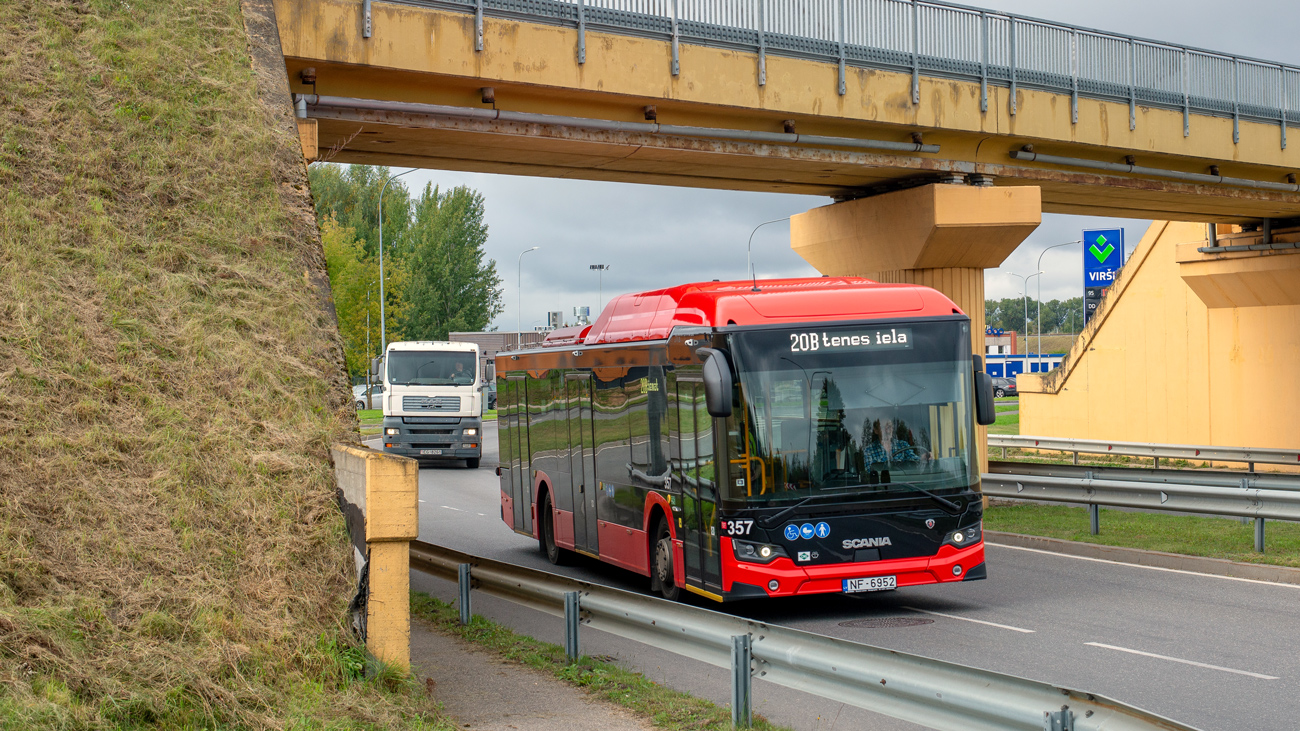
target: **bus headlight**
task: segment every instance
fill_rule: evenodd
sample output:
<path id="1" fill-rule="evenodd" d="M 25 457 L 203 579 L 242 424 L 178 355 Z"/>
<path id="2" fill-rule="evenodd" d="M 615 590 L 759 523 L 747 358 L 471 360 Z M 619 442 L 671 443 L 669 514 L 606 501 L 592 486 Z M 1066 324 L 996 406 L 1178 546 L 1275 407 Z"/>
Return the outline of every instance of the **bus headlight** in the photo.
<path id="1" fill-rule="evenodd" d="M 976 524 L 950 533 L 944 539 L 944 543 L 958 547 L 962 547 L 978 543 L 982 537 L 982 532 L 980 524 Z"/>
<path id="2" fill-rule="evenodd" d="M 732 544 L 735 557 L 738 561 L 763 564 L 770 563 L 777 558 L 787 556 L 785 550 L 780 546 L 752 542 L 733 539 Z"/>
<path id="3" fill-rule="evenodd" d="M 468 436 L 473 436 L 477 435 L 477 428 L 464 428 L 462 434 Z"/>
<path id="4" fill-rule="evenodd" d="M 401 431 L 397 428 L 385 428 L 385 435 L 398 435 Z"/>

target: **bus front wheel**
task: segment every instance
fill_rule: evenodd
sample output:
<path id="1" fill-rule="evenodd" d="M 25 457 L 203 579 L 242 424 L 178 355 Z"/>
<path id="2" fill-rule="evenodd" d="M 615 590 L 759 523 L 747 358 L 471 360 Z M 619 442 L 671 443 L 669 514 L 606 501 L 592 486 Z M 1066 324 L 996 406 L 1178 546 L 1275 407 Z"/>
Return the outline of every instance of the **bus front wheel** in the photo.
<path id="1" fill-rule="evenodd" d="M 663 598 L 673 601 L 677 600 L 681 589 L 675 584 L 674 567 L 674 551 L 672 539 L 667 522 L 661 518 L 657 525 L 653 556 L 652 581 L 652 590 L 657 589 Z"/>

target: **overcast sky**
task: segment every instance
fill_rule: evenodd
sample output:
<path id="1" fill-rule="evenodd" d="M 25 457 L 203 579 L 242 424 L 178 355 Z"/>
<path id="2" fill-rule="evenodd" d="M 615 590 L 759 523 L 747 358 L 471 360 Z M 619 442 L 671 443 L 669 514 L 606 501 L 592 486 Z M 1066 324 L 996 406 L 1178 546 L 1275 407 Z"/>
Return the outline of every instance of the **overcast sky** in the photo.
<path id="1" fill-rule="evenodd" d="M 496 260 L 505 285 L 505 309 L 494 323 L 502 331 L 544 324 L 547 311 L 560 310 L 571 320 L 574 306 L 590 306 L 594 317 L 598 309 L 598 281 L 589 264 L 610 264 L 603 281 L 603 302 L 613 295 L 691 281 L 745 277 L 746 242 L 755 225 L 830 203 L 828 198 L 421 170 L 403 178 L 415 192 L 427 182 L 442 186 L 467 185 L 484 193 L 489 229 L 488 253 Z M 966 4 L 1270 60 L 1300 64 L 1300 0 L 1240 0 L 1230 3 L 1212 0 L 970 0 Z M 987 298 L 1020 296 L 1023 286 L 1015 274 L 1032 275 L 1040 253 L 1050 246 L 1079 239 L 1083 228 L 1125 228 L 1127 255 L 1137 245 L 1149 221 L 1044 214 L 1043 225 L 997 269 L 986 272 Z M 789 248 L 787 223 L 765 226 L 753 237 L 754 260 L 759 277 L 819 275 Z M 1042 297 L 1048 299 L 1081 296 L 1081 248 L 1069 245 L 1043 255 Z M 533 246 L 542 247 L 522 258 L 522 299 L 517 286 L 519 253 Z M 1038 282 L 1031 279 L 1030 295 L 1036 294 Z"/>

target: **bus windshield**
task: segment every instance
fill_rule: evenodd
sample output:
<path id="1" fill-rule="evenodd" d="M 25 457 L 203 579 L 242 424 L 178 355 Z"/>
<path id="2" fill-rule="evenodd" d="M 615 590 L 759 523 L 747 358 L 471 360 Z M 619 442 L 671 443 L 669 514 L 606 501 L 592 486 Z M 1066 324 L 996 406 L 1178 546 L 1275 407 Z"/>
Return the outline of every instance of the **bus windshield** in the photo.
<path id="1" fill-rule="evenodd" d="M 724 500 L 756 507 L 840 494 L 853 501 L 920 490 L 950 494 L 970 489 L 977 481 L 975 457 L 972 452 L 972 364 L 968 321 L 955 319 L 739 332 L 727 336 L 738 377 L 739 406 L 727 420 L 728 475 L 723 491 Z"/>
<path id="2" fill-rule="evenodd" d="M 476 365 L 474 352 L 465 351 L 403 351 L 395 350 L 388 353 L 387 375 L 389 383 L 397 385 L 468 385 L 474 382 Z"/>

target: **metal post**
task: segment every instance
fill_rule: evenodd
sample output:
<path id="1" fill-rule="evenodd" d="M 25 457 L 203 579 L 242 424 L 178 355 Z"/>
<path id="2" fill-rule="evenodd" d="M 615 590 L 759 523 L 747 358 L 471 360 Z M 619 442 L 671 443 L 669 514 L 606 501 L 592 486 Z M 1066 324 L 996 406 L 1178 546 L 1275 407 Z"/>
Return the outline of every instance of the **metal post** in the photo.
<path id="1" fill-rule="evenodd" d="M 371 0 L 363 0 L 363 38 L 370 38 L 372 35 L 372 11 Z"/>
<path id="2" fill-rule="evenodd" d="M 1130 130 L 1136 129 L 1136 45 L 1134 40 L 1130 38 L 1129 43 L 1130 69 Z"/>
<path id="3" fill-rule="evenodd" d="M 839 19 L 838 28 L 838 53 L 839 57 L 838 64 L 838 93 L 841 97 L 847 93 L 846 77 L 846 53 L 845 49 L 846 21 L 846 0 L 839 0 L 838 5 L 838 15 Z"/>
<path id="4" fill-rule="evenodd" d="M 470 594 L 471 568 L 471 564 L 465 563 L 461 563 L 458 567 L 459 620 L 462 626 L 466 626 L 470 624 L 471 616 Z"/>
<path id="5" fill-rule="evenodd" d="M 1234 144 L 1239 144 L 1239 122 L 1240 118 L 1239 99 L 1239 64 L 1238 59 L 1234 57 L 1232 60 L 1233 64 L 1233 140 Z"/>
<path id="6" fill-rule="evenodd" d="M 578 0 L 577 5 L 578 35 L 578 62 L 580 65 L 585 64 L 586 51 L 585 38 L 585 9 L 584 0 Z"/>
<path id="7" fill-rule="evenodd" d="M 671 10 L 672 14 L 671 23 L 671 74 L 678 77 L 680 70 L 679 52 L 680 48 L 678 22 L 678 0 L 673 0 Z"/>
<path id="8" fill-rule="evenodd" d="M 483 0 L 476 0 L 475 15 L 475 52 L 481 52 L 484 48 L 483 15 Z"/>
<path id="9" fill-rule="evenodd" d="M 1154 469 L 1158 470 L 1159 468 L 1159 459 L 1161 459 L 1157 456 L 1153 457 L 1154 467 Z"/>
<path id="10" fill-rule="evenodd" d="M 1007 457 L 1007 448 L 1002 446 L 1001 451 L 1001 455 L 1003 460 L 1005 461 Z"/>
<path id="11" fill-rule="evenodd" d="M 1183 77 L 1184 103 L 1183 107 L 1184 119 L 1184 137 L 1190 136 L 1190 59 L 1190 53 L 1184 48 L 1182 65 Z"/>
<path id="12" fill-rule="evenodd" d="M 1073 464 L 1078 466 L 1079 462 L 1079 453 L 1080 452 L 1077 451 L 1073 452 Z"/>
<path id="13" fill-rule="evenodd" d="M 751 636 L 746 634 L 732 636 L 732 650 L 731 654 L 732 672 L 732 692 L 731 705 L 733 726 L 739 728 L 752 728 L 752 672 L 751 668 L 752 652 Z"/>
<path id="14" fill-rule="evenodd" d="M 917 0 L 912 0 L 912 104 L 919 104 L 920 99 L 919 80 L 919 8 Z"/>
<path id="15" fill-rule="evenodd" d="M 1280 139 L 1281 149 L 1285 151 L 1287 144 L 1287 129 L 1288 121 L 1287 114 L 1288 100 L 1286 78 L 1286 67 L 1279 67 L 1280 75 Z"/>
<path id="16" fill-rule="evenodd" d="M 1090 522 L 1090 531 L 1092 535 L 1099 535 L 1099 506 L 1095 504 L 1090 504 L 1088 507 Z"/>
<path id="17" fill-rule="evenodd" d="M 570 664 L 575 663 L 579 657 L 580 594 L 576 591 L 564 593 L 565 621 L 565 646 L 566 658 Z"/>
<path id="18" fill-rule="evenodd" d="M 1265 553 L 1265 519 L 1256 517 L 1255 520 L 1255 548 L 1256 552 Z"/>
<path id="19" fill-rule="evenodd" d="M 758 82 L 759 86 L 765 86 L 766 80 L 766 73 L 765 12 L 766 0 L 756 0 L 758 7 L 758 66 L 759 78 Z"/>
<path id="20" fill-rule="evenodd" d="M 1072 124 L 1078 124 L 1078 85 L 1079 65 L 1078 34 L 1077 30 L 1071 30 L 1071 96 Z"/>
<path id="21" fill-rule="evenodd" d="M 1010 45 L 1010 97 L 1009 101 L 1010 107 L 1010 115 L 1015 116 L 1017 109 L 1017 99 L 1016 101 L 1017 89 L 1016 69 L 1017 61 L 1017 46 L 1016 19 L 1010 16 L 1009 21 Z"/>
<path id="22" fill-rule="evenodd" d="M 981 112 L 987 112 L 988 108 L 988 74 L 987 70 L 989 55 L 988 22 L 987 12 L 981 11 L 981 61 L 980 65 L 981 83 L 981 87 L 980 108 Z"/>

